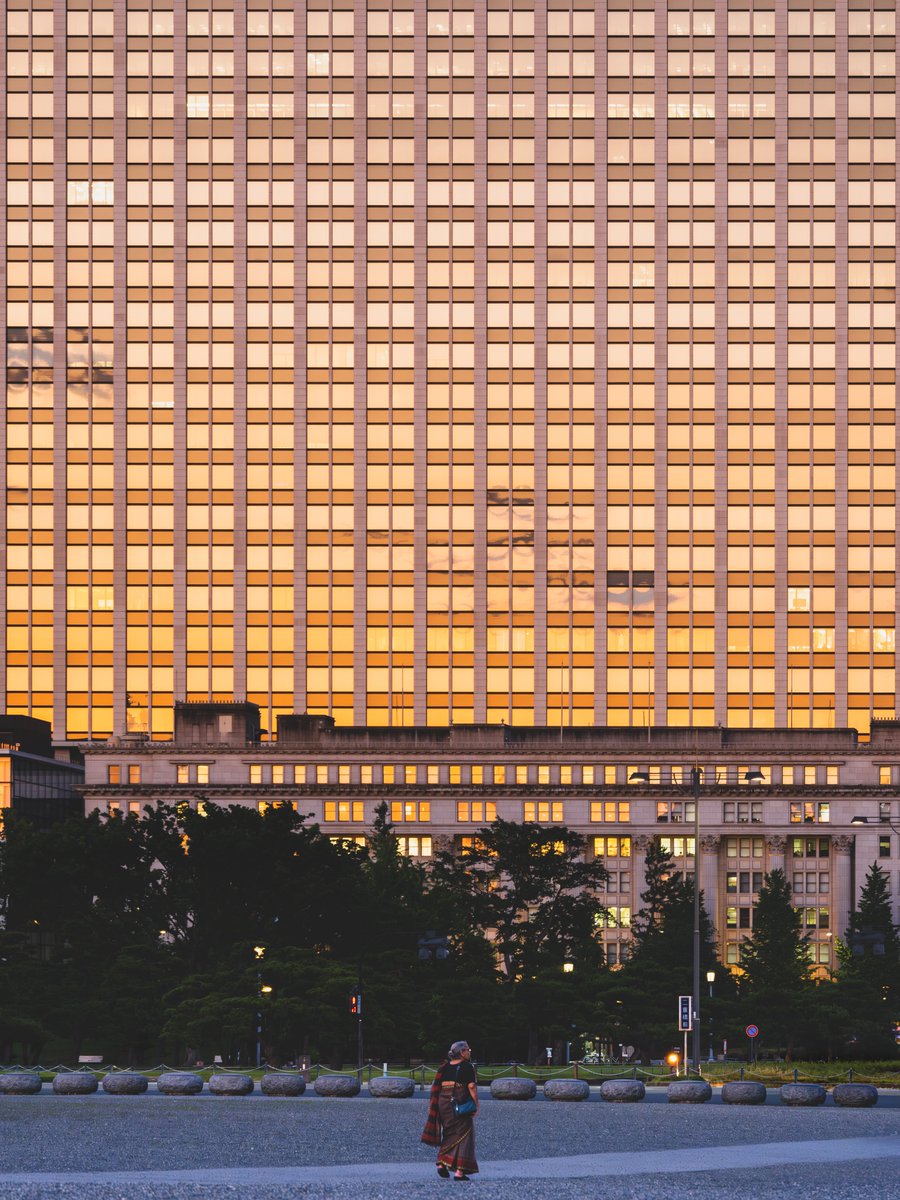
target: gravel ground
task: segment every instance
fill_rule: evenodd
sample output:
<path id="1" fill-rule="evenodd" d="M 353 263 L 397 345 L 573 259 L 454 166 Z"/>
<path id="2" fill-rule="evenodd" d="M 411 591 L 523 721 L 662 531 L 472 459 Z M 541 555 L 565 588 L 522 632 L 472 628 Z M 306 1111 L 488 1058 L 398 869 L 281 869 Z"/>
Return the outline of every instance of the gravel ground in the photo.
<path id="1" fill-rule="evenodd" d="M 37 1197 L 87 1197 L 97 1200 L 131 1197 L 165 1200 L 248 1194 L 263 1200 L 292 1196 L 361 1197 L 432 1196 L 443 1181 L 418 1183 L 433 1161 L 433 1150 L 418 1142 L 427 1102 L 424 1093 L 409 1101 L 330 1100 L 309 1096 L 297 1099 L 195 1097 L 56 1097 L 0 1097 L 0 1197 L 27 1200 Z M 872 1110 L 782 1108 L 775 1101 L 757 1109 L 722 1105 L 718 1097 L 705 1106 L 672 1106 L 650 1098 L 641 1105 L 603 1105 L 594 1094 L 586 1104 L 502 1103 L 486 1097 L 477 1125 L 479 1159 L 484 1163 L 590 1154 L 605 1154 L 885 1136 L 900 1138 L 900 1096 L 887 1097 Z M 896 1195 L 900 1158 L 867 1163 L 862 1159 L 828 1166 L 740 1167 L 741 1194 L 775 1200 L 816 1192 L 848 1200 Z M 482 1194 L 489 1198 L 558 1196 L 627 1200 L 669 1188 L 686 1197 L 733 1197 L 736 1181 L 732 1170 L 670 1175 L 607 1176 L 602 1179 L 476 1180 Z M 409 1163 L 411 1179 L 402 1184 L 372 1181 L 236 1181 L 236 1185 L 145 1181 L 57 1183 L 39 1177 L 45 1172 L 119 1172 L 246 1168 L 308 1167 L 355 1163 Z M 33 1172 L 34 1183 L 12 1182 L 2 1177 Z"/>

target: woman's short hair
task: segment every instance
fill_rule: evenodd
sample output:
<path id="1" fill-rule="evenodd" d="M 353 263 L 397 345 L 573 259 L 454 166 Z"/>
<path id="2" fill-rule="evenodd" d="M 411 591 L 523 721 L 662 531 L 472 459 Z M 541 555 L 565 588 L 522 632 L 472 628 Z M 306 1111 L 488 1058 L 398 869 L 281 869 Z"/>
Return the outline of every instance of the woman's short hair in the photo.
<path id="1" fill-rule="evenodd" d="M 464 1050 L 468 1049 L 468 1042 L 464 1040 L 456 1041 L 450 1046 L 449 1055 L 452 1058 L 458 1057 Z"/>

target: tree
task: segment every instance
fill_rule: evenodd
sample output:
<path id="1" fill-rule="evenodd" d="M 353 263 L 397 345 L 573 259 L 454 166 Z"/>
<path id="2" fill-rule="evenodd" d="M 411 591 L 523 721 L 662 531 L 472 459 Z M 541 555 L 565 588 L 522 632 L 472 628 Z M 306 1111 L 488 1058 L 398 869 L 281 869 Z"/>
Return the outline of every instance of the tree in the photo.
<path id="1" fill-rule="evenodd" d="M 759 1025 L 762 1043 L 774 1049 L 785 1048 L 787 1060 L 791 1059 L 795 1043 L 802 1034 L 812 993 L 811 970 L 808 952 L 809 934 L 802 931 L 801 916 L 792 904 L 792 893 L 783 870 L 776 869 L 765 875 L 754 913 L 753 934 L 743 942 L 741 964 L 743 973 L 740 990 L 747 1021 Z"/>
<path id="2" fill-rule="evenodd" d="M 873 863 L 868 871 L 856 909 L 851 915 L 843 942 L 838 942 L 837 994 L 842 1000 L 848 1015 L 846 1034 L 851 1050 L 864 1057 L 894 1056 L 896 1051 L 892 1024 L 900 994 L 900 936 L 893 920 L 888 877 L 877 863 Z"/>
<path id="3" fill-rule="evenodd" d="M 609 978 L 610 1011 L 615 1014 L 614 1040 L 636 1045 L 644 1059 L 661 1054 L 677 1040 L 677 997 L 692 992 L 694 908 L 694 881 L 684 877 L 657 837 L 648 848 L 645 865 L 646 888 L 641 895 L 643 907 L 635 914 L 632 925 L 633 939 L 628 959 L 620 971 Z M 701 977 L 718 966 L 713 927 L 700 896 L 700 961 Z M 729 973 L 720 971 L 719 1000 L 720 1007 L 733 987 Z"/>
<path id="4" fill-rule="evenodd" d="M 516 1005 L 522 1006 L 528 1028 L 528 1059 L 536 1058 L 541 1031 L 548 1026 L 546 995 L 549 989 L 555 991 L 565 962 L 572 963 L 573 987 L 588 987 L 602 963 L 602 951 L 595 932 L 607 913 L 600 894 L 609 876 L 601 860 L 585 858 L 586 839 L 563 826 L 545 826 L 530 822 L 518 823 L 500 819 L 477 831 L 471 847 L 459 853 L 447 851 L 436 855 L 432 873 L 432 885 L 448 908 L 449 927 L 461 939 L 487 936 L 497 959 L 504 986 L 508 988 Z M 572 1020 L 556 1008 L 557 1023 Z"/>

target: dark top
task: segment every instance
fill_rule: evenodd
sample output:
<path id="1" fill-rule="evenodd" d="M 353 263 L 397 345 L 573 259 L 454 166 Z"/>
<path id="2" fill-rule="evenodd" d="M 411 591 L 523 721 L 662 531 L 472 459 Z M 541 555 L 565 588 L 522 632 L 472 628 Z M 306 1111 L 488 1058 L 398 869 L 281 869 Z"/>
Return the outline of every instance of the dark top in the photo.
<path id="1" fill-rule="evenodd" d="M 466 1085 L 470 1083 L 476 1083 L 476 1076 L 474 1068 L 470 1061 L 461 1061 L 457 1063 L 448 1063 L 445 1069 L 443 1077 L 444 1082 L 455 1082 L 459 1084 Z"/>

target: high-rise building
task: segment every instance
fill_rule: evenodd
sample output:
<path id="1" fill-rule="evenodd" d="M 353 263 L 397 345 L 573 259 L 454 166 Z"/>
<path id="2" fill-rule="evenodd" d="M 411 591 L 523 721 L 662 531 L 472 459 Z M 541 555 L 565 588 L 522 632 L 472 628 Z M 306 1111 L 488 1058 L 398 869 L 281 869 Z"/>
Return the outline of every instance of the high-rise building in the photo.
<path id="1" fill-rule="evenodd" d="M 3 0 L 0 39 L 0 327 L 6 339 L 0 443 L 0 710 L 52 720 L 56 738 L 101 737 L 131 729 L 169 737 L 174 700 L 258 702 L 269 731 L 280 712 L 329 712 L 342 724 L 854 726 L 893 714 L 897 687 L 896 376 L 897 35 L 894 0 L 246 0 Z"/>

